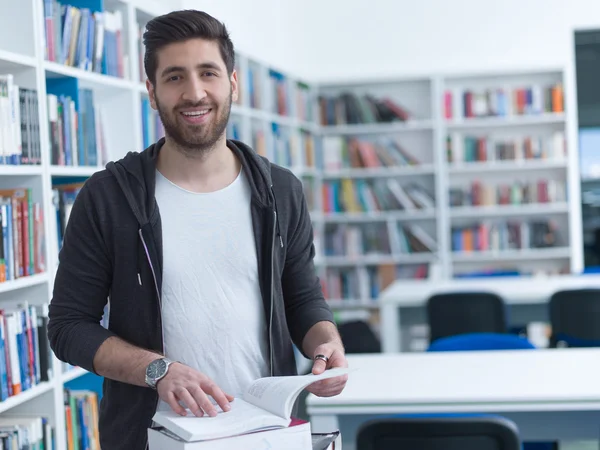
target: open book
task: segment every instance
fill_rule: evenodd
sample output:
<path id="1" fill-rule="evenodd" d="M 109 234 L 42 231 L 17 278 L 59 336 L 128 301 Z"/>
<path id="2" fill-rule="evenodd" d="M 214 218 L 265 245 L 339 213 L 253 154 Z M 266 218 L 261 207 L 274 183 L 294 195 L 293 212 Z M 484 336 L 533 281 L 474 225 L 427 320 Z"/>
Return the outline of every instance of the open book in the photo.
<path id="1" fill-rule="evenodd" d="M 260 378 L 250 385 L 241 398 L 237 397 L 230 403 L 232 409 L 227 412 L 222 411 L 220 407 L 216 405 L 218 414 L 214 417 L 207 416 L 198 417 L 188 410 L 187 416 L 181 416 L 171 410 L 157 412 L 153 418 L 155 423 L 162 426 L 182 439 L 189 442 L 221 438 L 270 429 L 288 427 L 292 420 L 291 415 L 293 406 L 297 398 L 304 388 L 317 381 L 347 374 L 351 370 L 344 368 L 334 368 L 317 375 L 312 374 L 293 376 L 284 376 Z"/>

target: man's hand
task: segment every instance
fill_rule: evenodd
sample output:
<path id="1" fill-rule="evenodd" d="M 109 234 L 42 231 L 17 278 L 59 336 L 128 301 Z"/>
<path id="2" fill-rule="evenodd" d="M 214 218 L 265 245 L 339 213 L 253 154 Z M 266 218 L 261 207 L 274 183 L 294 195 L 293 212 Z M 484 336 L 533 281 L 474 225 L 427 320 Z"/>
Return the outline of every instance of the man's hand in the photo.
<path id="1" fill-rule="evenodd" d="M 209 398 L 209 395 L 213 397 L 223 411 L 229 411 L 230 407 L 229 402 L 233 401 L 234 397 L 225 393 L 208 377 L 202 373 L 192 368 L 177 362 L 170 365 L 169 369 L 165 377 L 158 381 L 156 387 L 160 398 L 170 405 L 173 411 L 183 416 L 187 415 L 186 414 L 185 408 L 180 405 L 180 401 L 197 416 L 200 417 L 206 414 L 213 417 L 217 415 L 216 407 Z"/>
<path id="2" fill-rule="evenodd" d="M 343 346 L 340 342 L 332 342 L 319 345 L 315 350 L 313 356 L 314 361 L 312 371 L 313 374 L 321 374 L 327 369 L 338 367 L 348 367 Z M 328 397 L 337 395 L 343 391 L 349 375 L 343 375 L 341 376 L 319 381 L 311 384 L 306 389 L 315 395 L 322 397 Z M 322 355 L 328 358 L 326 362 L 321 359 L 314 359 L 318 355 Z"/>

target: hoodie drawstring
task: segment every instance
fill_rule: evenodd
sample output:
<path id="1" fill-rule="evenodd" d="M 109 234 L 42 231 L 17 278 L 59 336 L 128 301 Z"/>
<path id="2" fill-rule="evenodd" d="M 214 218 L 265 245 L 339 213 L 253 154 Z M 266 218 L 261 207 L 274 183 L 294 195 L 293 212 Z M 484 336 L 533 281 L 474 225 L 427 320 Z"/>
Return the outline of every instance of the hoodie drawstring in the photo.
<path id="1" fill-rule="evenodd" d="M 274 212 L 276 219 L 276 229 L 277 235 L 279 239 L 281 248 L 283 248 L 283 242 L 282 237 L 280 231 L 279 221 L 279 217 L 277 212 L 277 208 L 276 199 L 273 188 L 272 184 L 270 187 L 274 202 L 275 207 Z"/>

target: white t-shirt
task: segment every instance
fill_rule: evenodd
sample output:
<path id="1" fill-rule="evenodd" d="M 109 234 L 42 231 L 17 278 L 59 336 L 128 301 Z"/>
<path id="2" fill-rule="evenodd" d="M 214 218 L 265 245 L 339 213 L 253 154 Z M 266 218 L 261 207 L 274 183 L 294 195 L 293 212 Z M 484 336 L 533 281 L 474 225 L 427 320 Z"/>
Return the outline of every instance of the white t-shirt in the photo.
<path id="1" fill-rule="evenodd" d="M 257 256 L 250 209 L 251 193 L 243 169 L 233 183 L 218 191 L 210 193 L 194 193 L 178 187 L 157 171 L 156 178 L 156 197 L 161 215 L 163 238 L 163 262 L 162 315 L 166 357 L 184 363 L 206 374 L 228 394 L 239 396 L 249 383 L 268 374 L 267 327 L 258 279 Z M 169 409 L 169 405 L 161 401 L 158 409 Z"/>

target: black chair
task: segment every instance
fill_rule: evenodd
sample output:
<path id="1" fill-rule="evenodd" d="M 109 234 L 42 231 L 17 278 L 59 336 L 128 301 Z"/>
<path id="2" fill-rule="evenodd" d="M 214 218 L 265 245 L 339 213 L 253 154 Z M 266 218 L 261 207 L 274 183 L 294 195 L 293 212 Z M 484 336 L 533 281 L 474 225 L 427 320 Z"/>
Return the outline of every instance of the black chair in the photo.
<path id="1" fill-rule="evenodd" d="M 371 327 L 368 323 L 362 320 L 353 320 L 338 324 L 338 328 L 346 353 L 381 353 L 381 343 Z"/>
<path id="2" fill-rule="evenodd" d="M 506 333 L 508 329 L 508 322 L 505 304 L 502 298 L 496 294 L 489 292 L 450 292 L 432 295 L 428 300 L 426 309 L 430 332 L 430 343 L 439 338 L 468 333 Z"/>
<path id="3" fill-rule="evenodd" d="M 508 419 L 496 416 L 476 417 L 428 418 L 398 418 L 373 420 L 362 425 L 359 429 L 357 435 L 357 450 L 521 450 L 521 444 L 516 424 Z"/>
<path id="4" fill-rule="evenodd" d="M 550 342 L 550 347 L 600 347 L 600 289 L 590 288 L 581 289 L 563 290 L 555 292 L 551 297 L 549 303 L 549 312 L 552 331 Z"/>

